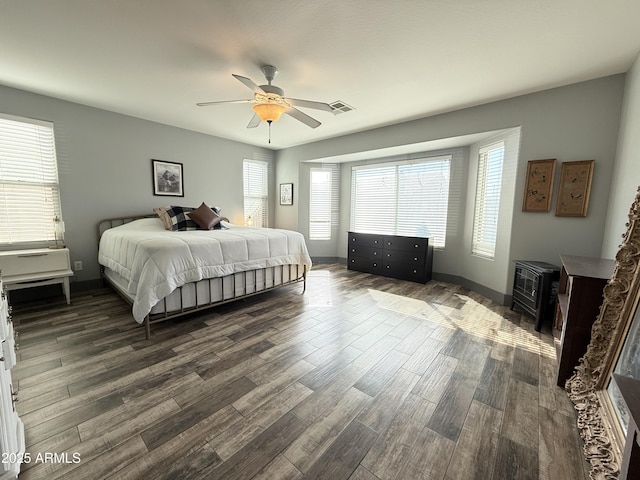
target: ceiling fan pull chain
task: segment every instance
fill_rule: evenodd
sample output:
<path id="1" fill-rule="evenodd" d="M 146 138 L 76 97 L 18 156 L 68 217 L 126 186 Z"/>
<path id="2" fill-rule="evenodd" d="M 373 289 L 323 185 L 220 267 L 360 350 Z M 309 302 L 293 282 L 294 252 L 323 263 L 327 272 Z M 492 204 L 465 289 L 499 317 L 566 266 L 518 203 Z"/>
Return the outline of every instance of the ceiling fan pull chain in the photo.
<path id="1" fill-rule="evenodd" d="M 268 137 L 268 142 L 270 145 L 271 141 L 271 126 L 272 122 L 270 119 L 268 122 L 267 120 L 268 126 L 268 132 L 269 130 Z"/>

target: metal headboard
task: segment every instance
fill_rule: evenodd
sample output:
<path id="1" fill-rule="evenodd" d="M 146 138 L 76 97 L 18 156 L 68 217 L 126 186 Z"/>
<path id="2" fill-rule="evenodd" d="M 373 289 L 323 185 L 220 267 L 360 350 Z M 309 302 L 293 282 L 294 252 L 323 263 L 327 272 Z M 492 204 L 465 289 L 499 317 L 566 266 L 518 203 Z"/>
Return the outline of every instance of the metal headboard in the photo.
<path id="1" fill-rule="evenodd" d="M 157 216 L 154 212 L 153 214 L 147 214 L 135 215 L 124 217 L 118 217 L 101 220 L 97 225 L 97 238 L 99 242 L 102 235 L 106 230 L 122 225 L 129 223 L 135 220 L 146 218 L 157 218 Z"/>

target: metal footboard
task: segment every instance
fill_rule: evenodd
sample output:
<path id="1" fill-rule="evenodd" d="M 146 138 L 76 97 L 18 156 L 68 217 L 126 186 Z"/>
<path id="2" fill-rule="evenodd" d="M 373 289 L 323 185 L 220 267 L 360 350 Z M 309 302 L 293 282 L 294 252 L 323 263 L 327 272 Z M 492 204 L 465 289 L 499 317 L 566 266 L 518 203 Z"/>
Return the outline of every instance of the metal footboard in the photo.
<path id="1" fill-rule="evenodd" d="M 201 280 L 206 286 L 205 291 L 209 292 L 210 297 L 201 303 L 198 298 L 198 288 L 196 284 L 188 284 L 178 287 L 179 303 L 179 309 L 171 310 L 168 305 L 166 296 L 162 301 L 164 307 L 161 313 L 150 314 L 146 316 L 144 322 L 146 338 L 150 339 L 150 330 L 151 324 L 173 319 L 196 312 L 212 308 L 216 306 L 257 295 L 285 286 L 300 282 L 304 283 L 302 293 L 306 291 L 307 266 L 292 264 L 290 265 L 282 265 L 236 273 L 223 277 L 219 277 Z M 195 301 L 193 306 L 184 306 L 189 302 L 185 302 L 185 289 L 192 285 L 194 289 Z M 213 300 L 210 293 L 217 290 L 214 283 L 219 283 L 222 298 Z M 225 296 L 224 281 L 230 279 L 232 286 L 230 295 Z M 258 271 L 263 271 L 263 282 L 258 284 Z M 267 284 L 267 270 L 271 270 L 271 283 Z M 276 270 L 280 271 L 280 282 L 276 283 Z M 285 280 L 285 269 L 289 270 L 288 280 Z"/>

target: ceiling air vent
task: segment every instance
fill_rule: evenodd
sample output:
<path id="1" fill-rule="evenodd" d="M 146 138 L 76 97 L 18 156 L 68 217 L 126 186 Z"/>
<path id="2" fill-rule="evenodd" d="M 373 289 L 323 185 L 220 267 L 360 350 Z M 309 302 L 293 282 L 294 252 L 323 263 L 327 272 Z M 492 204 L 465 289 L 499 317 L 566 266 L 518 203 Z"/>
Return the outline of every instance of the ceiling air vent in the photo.
<path id="1" fill-rule="evenodd" d="M 335 101 L 335 102 L 328 104 L 331 106 L 333 115 L 336 115 L 348 112 L 352 110 L 354 110 L 354 108 L 341 101 Z"/>

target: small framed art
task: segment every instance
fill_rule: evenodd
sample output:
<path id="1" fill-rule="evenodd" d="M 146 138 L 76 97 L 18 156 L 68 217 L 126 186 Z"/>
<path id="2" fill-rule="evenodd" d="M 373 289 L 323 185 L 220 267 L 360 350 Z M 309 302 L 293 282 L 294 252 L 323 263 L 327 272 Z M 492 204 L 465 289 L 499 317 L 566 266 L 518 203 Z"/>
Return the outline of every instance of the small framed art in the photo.
<path id="1" fill-rule="evenodd" d="M 555 216 L 566 216 L 585 217 L 587 213 L 595 160 L 582 161 L 563 162 L 561 167 L 560 182 Z"/>
<path id="2" fill-rule="evenodd" d="M 160 196 L 177 196 L 184 197 L 183 182 L 183 165 L 180 163 L 152 159 L 153 194 Z"/>
<path id="3" fill-rule="evenodd" d="M 527 169 L 525 190 L 524 194 L 522 211 L 527 212 L 549 212 L 551 205 L 552 193 L 556 163 L 556 159 L 546 159 L 544 160 L 533 160 L 528 162 Z"/>
<path id="4" fill-rule="evenodd" d="M 293 183 L 285 183 L 280 185 L 280 205 L 293 205 Z"/>

